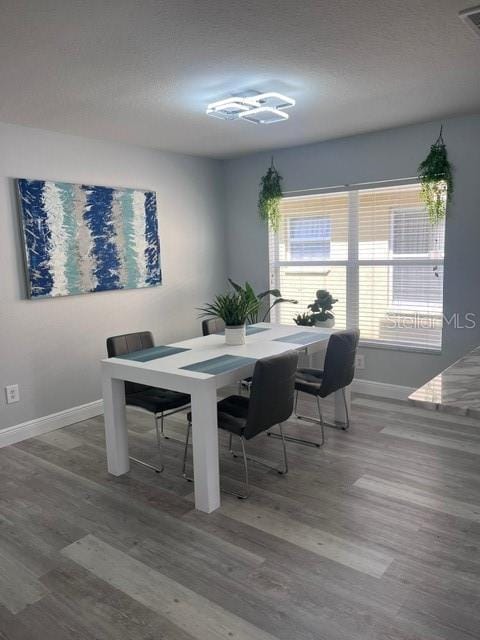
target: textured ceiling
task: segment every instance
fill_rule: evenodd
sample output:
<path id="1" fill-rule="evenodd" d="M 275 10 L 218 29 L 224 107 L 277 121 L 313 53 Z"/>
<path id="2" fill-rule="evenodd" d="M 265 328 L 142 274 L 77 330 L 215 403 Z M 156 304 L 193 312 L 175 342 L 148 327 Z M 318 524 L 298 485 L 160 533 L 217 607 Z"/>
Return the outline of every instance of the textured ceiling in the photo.
<path id="1" fill-rule="evenodd" d="M 293 145 L 480 110 L 480 39 L 457 18 L 458 11 L 476 3 L 468 0 L 128 0 L 0 0 L 0 121 L 208 156 L 227 157 L 246 152 Z M 203 112 L 207 103 L 246 89 L 282 91 L 298 100 L 288 122 L 258 127 L 246 122 L 225 122 L 207 117 Z"/>

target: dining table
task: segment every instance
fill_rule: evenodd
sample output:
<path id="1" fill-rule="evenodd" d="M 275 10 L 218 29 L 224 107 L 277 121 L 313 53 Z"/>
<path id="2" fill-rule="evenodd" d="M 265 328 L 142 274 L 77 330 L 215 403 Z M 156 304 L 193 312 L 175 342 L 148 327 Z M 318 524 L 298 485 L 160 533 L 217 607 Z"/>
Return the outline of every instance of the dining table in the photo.
<path id="1" fill-rule="evenodd" d="M 308 361 L 325 350 L 334 329 L 294 326 L 261 322 L 246 327 L 245 344 L 237 346 L 226 345 L 224 332 L 162 345 L 120 357 L 105 358 L 101 362 L 101 370 L 107 462 L 108 472 L 114 476 L 120 476 L 129 472 L 129 454 L 125 399 L 125 381 L 182 392 L 191 396 L 194 485 L 195 508 L 209 514 L 220 507 L 219 456 L 217 414 L 217 391 L 251 376 L 257 360 L 294 350 L 301 352 Z M 341 391 L 335 394 L 335 422 L 340 426 L 346 423 L 345 405 Z"/>

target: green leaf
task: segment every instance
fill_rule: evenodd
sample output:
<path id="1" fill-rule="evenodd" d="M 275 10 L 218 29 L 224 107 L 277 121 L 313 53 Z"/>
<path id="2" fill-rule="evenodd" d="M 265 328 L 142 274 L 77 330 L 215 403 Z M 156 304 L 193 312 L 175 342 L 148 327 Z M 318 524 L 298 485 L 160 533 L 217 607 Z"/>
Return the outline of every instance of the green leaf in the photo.
<path id="1" fill-rule="evenodd" d="M 243 291 L 242 287 L 233 281 L 232 279 L 228 278 L 228 280 L 232 287 L 238 292 L 239 292 Z"/>
<path id="2" fill-rule="evenodd" d="M 262 299 L 265 297 L 270 295 L 276 297 L 281 297 L 281 292 L 277 289 L 272 289 L 259 293 L 257 297 L 260 299 Z"/>

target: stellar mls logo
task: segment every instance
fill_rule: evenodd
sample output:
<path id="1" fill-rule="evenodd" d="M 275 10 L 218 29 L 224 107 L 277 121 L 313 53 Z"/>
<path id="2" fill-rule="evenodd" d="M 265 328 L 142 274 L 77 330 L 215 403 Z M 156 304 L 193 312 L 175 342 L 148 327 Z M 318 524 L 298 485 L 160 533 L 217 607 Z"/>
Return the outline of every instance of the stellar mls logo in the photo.
<path id="1" fill-rule="evenodd" d="M 392 329 L 428 329 L 435 330 L 440 328 L 440 321 L 443 326 L 453 327 L 455 329 L 474 329 L 477 325 L 476 314 L 472 312 L 462 314 L 458 313 L 454 313 L 448 318 L 444 313 L 441 319 L 434 316 L 427 316 L 416 311 L 415 313 L 403 316 L 390 317 L 388 320 L 388 327 Z"/>
<path id="2" fill-rule="evenodd" d="M 476 313 L 469 313 L 463 314 L 455 313 L 449 318 L 447 318 L 444 313 L 443 318 L 443 324 L 448 326 L 452 326 L 456 329 L 472 329 L 476 327 Z"/>

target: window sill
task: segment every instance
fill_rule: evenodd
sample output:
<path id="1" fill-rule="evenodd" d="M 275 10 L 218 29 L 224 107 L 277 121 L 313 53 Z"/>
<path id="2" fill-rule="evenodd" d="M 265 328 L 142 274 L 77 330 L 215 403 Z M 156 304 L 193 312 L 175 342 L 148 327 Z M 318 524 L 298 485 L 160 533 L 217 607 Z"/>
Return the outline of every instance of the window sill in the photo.
<path id="1" fill-rule="evenodd" d="M 402 351 L 416 353 L 422 353 L 435 356 L 442 355 L 442 347 L 432 348 L 408 345 L 405 345 L 390 343 L 377 342 L 373 340 L 360 340 L 359 347 L 361 348 L 376 349 L 394 351 Z"/>

